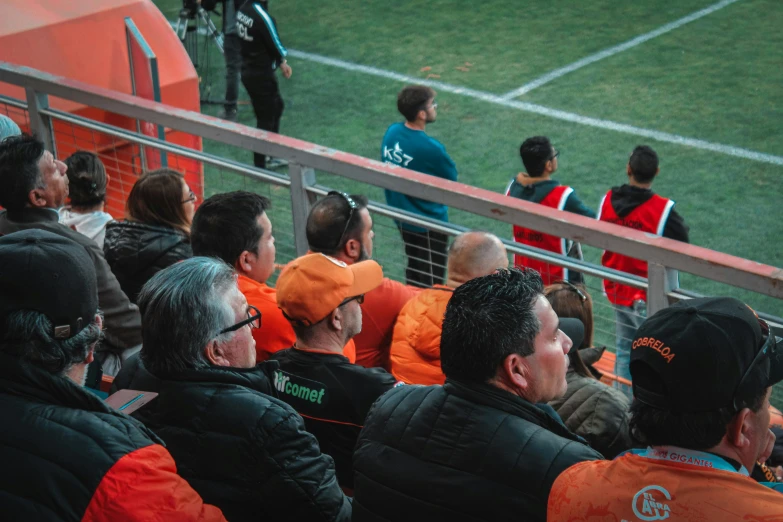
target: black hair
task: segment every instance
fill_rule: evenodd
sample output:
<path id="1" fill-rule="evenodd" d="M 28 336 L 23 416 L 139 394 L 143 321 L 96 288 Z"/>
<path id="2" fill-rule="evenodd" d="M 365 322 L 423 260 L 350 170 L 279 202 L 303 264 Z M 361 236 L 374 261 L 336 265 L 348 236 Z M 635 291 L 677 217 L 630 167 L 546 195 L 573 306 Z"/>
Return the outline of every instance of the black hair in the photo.
<path id="1" fill-rule="evenodd" d="M 421 85 L 411 85 L 403 88 L 398 94 L 397 105 L 398 110 L 405 118 L 409 122 L 414 122 L 419 112 L 426 109 L 426 104 L 435 97 L 435 91 L 429 87 Z"/>
<path id="2" fill-rule="evenodd" d="M 546 163 L 552 159 L 552 146 L 550 141 L 547 137 L 541 136 L 537 136 L 526 139 L 520 146 L 520 155 L 527 174 L 531 177 L 538 177 L 542 175 L 545 169 Z"/>
<path id="3" fill-rule="evenodd" d="M 191 228 L 191 240 L 194 256 L 217 257 L 233 267 L 243 251 L 257 252 L 258 244 L 264 232 L 258 225 L 257 220 L 271 205 L 270 199 L 244 190 L 213 195 L 204 201 L 195 213 Z"/>
<path id="4" fill-rule="evenodd" d="M 681 413 L 664 410 L 647 405 L 634 398 L 630 411 L 629 425 L 633 438 L 642 444 L 653 446 L 672 445 L 695 450 L 707 450 L 717 445 L 726 434 L 726 428 L 737 413 L 730 408 L 707 412 Z M 763 405 L 767 392 L 766 388 L 747 402 L 749 408 L 756 414 Z M 650 367 L 637 365 L 635 369 L 636 374 Z"/>
<path id="5" fill-rule="evenodd" d="M 540 323 L 534 311 L 536 301 L 542 294 L 544 288 L 540 274 L 536 270 L 513 268 L 470 280 L 457 288 L 448 303 L 443 324 L 440 349 L 442 369 L 447 378 L 453 378 L 468 382 L 485 383 L 494 377 L 506 358 L 514 352 L 526 357 L 534 352 L 534 340 L 540 329 Z"/>
<path id="6" fill-rule="evenodd" d="M 351 213 L 349 203 L 340 195 L 328 195 L 315 203 L 311 209 L 306 224 L 306 235 L 309 247 L 311 251 L 333 256 L 341 252 L 348 240 L 357 239 L 362 227 L 362 222 L 359 210 L 367 208 L 368 200 L 364 195 L 352 195 L 348 196 L 357 204 L 357 209 L 353 213 L 346 229 L 346 221 Z M 345 229 L 345 233 L 340 241 L 340 237 Z"/>
<path id="7" fill-rule="evenodd" d="M 104 165 L 96 154 L 86 151 L 76 151 L 64 161 L 67 167 L 67 175 L 69 179 L 69 195 L 72 206 L 76 208 L 87 208 L 96 206 L 105 201 L 106 195 L 107 177 Z"/>
<path id="8" fill-rule="evenodd" d="M 658 172 L 659 162 L 657 153 L 650 146 L 640 145 L 635 148 L 632 153 L 629 160 L 629 165 L 631 170 L 631 174 L 636 181 L 640 183 L 648 183 L 652 181 Z"/>
<path id="9" fill-rule="evenodd" d="M 0 142 L 0 205 L 12 212 L 20 210 L 27 205 L 30 191 L 41 186 L 42 180 L 40 169 L 38 163 L 46 150 L 43 142 L 35 137 L 28 134 L 9 137 Z"/>

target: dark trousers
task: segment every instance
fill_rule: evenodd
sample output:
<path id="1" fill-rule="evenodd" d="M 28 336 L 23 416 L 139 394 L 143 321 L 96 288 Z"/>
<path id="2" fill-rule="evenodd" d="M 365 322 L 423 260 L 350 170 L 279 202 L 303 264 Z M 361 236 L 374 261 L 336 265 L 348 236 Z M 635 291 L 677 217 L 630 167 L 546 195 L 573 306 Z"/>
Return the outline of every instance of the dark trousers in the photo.
<path id="1" fill-rule="evenodd" d="M 242 61 L 241 52 L 241 40 L 237 34 L 229 34 L 224 36 L 224 54 L 226 70 L 226 88 L 224 109 L 228 113 L 237 109 L 237 105 L 239 90 L 240 73 Z"/>
<path id="2" fill-rule="evenodd" d="M 420 233 L 399 228 L 401 233 L 408 259 L 408 263 L 406 271 L 406 283 L 412 286 L 426 288 L 438 284 L 443 284 L 446 270 L 448 238 L 445 234 L 432 231 Z"/>
<path id="3" fill-rule="evenodd" d="M 250 97 L 257 121 L 256 128 L 278 133 L 280 121 L 284 108 L 284 103 L 279 91 L 278 84 L 273 72 L 268 75 L 253 75 L 242 72 L 242 82 Z M 266 168 L 266 155 L 255 153 L 254 158 L 254 166 L 261 168 Z"/>

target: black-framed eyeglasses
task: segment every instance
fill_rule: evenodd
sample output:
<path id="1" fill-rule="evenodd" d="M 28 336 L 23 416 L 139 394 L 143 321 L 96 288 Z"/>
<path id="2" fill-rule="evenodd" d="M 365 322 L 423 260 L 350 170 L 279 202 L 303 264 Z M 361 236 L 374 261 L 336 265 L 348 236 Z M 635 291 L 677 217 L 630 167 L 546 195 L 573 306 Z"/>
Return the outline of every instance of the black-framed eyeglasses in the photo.
<path id="1" fill-rule="evenodd" d="M 560 151 L 559 151 L 555 149 L 554 154 L 550 157 L 548 161 L 551 161 L 555 159 L 560 155 Z"/>
<path id="2" fill-rule="evenodd" d="M 765 358 L 772 358 L 777 354 L 778 344 L 778 339 L 765 320 L 758 318 L 758 320 L 764 340 L 764 342 L 752 362 L 746 370 L 734 392 L 733 405 L 735 411 L 740 411 L 746 404 L 744 399 L 737 397 L 738 393 L 740 393 L 756 366 L 764 361 Z"/>
<path id="3" fill-rule="evenodd" d="M 359 294 L 361 295 L 354 296 L 347 298 L 341 302 L 338 306 L 338 308 L 354 300 L 356 300 L 360 305 L 363 304 L 365 298 L 365 294 Z"/>
<path id="4" fill-rule="evenodd" d="M 420 110 L 422 110 L 426 111 L 432 109 L 437 109 L 438 107 L 438 103 L 433 101 L 433 103 L 432 104 L 423 106 Z"/>
<path id="5" fill-rule="evenodd" d="M 349 227 L 354 214 L 358 207 L 357 203 L 347 194 L 343 192 L 337 191 L 331 191 L 327 194 L 328 196 L 335 195 L 342 197 L 348 204 L 350 208 L 350 211 L 341 235 L 336 243 L 333 248 L 336 249 L 340 246 L 347 231 Z"/>
<path id="6" fill-rule="evenodd" d="M 192 190 L 190 190 L 188 198 L 182 201 L 183 205 L 185 203 L 194 202 L 197 200 L 197 196 L 195 194 Z"/>
<path id="7" fill-rule="evenodd" d="M 247 318 L 231 326 L 220 331 L 218 335 L 238 330 L 246 325 L 250 325 L 252 329 L 257 329 L 261 327 L 261 321 L 262 315 L 259 309 L 252 305 L 248 305 Z"/>
<path id="8" fill-rule="evenodd" d="M 577 294 L 583 304 L 587 299 L 587 295 L 576 285 L 566 280 L 559 280 L 552 283 L 555 284 L 561 284 Z"/>

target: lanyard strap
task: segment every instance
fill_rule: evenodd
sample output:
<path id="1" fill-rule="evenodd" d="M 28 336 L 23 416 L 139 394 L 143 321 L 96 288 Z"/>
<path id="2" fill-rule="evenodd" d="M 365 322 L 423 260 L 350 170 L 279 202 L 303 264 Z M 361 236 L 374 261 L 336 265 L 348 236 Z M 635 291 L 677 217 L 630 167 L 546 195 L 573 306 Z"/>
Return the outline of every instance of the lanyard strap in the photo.
<path id="1" fill-rule="evenodd" d="M 736 473 L 739 473 L 745 476 L 749 476 L 748 470 L 742 465 L 739 471 L 723 459 L 713 454 L 671 446 L 662 446 L 664 447 L 654 448 L 649 447 L 643 450 L 630 450 L 629 452 L 644 458 L 680 463 L 706 468 L 714 469 Z"/>

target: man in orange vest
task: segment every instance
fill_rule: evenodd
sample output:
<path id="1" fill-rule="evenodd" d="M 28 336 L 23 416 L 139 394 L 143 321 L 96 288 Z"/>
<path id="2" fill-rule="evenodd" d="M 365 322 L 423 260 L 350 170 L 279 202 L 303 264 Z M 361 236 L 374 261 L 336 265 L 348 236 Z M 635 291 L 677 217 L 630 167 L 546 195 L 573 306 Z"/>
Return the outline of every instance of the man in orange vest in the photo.
<path id="1" fill-rule="evenodd" d="M 783 379 L 783 343 L 744 303 L 732 298 L 700 298 L 680 302 L 655 314 L 640 327 L 633 342 L 630 367 L 633 378 L 634 403 L 631 408 L 630 426 L 636 438 L 646 445 L 645 449 L 629 451 L 613 460 L 580 463 L 564 471 L 555 481 L 548 500 L 548 520 L 563 522 L 682 520 L 686 521 L 783 520 L 783 498 L 778 485 L 758 483 L 748 475 L 757 462 L 762 462 L 771 455 L 775 439 L 768 426 L 770 388 Z"/>
<path id="2" fill-rule="evenodd" d="M 595 218 L 595 213 L 583 204 L 571 187 L 560 185 L 558 181 L 551 179 L 551 175 L 557 170 L 559 153 L 551 144 L 547 137 L 537 136 L 526 139 L 520 147 L 520 153 L 526 172 L 521 172 L 512 179 L 506 190 L 506 195 L 585 216 Z M 535 231 L 515 224 L 513 231 L 516 242 L 564 255 L 568 254 L 574 244 L 565 239 Z M 516 254 L 514 258 L 514 266 L 519 267 L 525 266 L 533 268 L 541 274 L 544 284 L 548 285 L 557 280 L 574 280 L 576 275 L 557 265 L 552 265 Z"/>
<path id="3" fill-rule="evenodd" d="M 611 189 L 600 202 L 598 219 L 684 242 L 689 242 L 688 229 L 682 217 L 673 209 L 675 202 L 652 192 L 651 188 L 654 178 L 659 174 L 659 161 L 656 152 L 648 146 L 637 146 L 632 153 L 626 168 L 628 183 Z M 628 366 L 632 340 L 637 329 L 646 317 L 646 294 L 643 290 L 604 279 L 604 290 L 610 302 L 614 305 L 616 320 L 616 351 L 615 374 L 626 379 L 631 378 Z M 647 262 L 609 251 L 604 251 L 601 265 L 644 277 L 648 275 Z"/>

